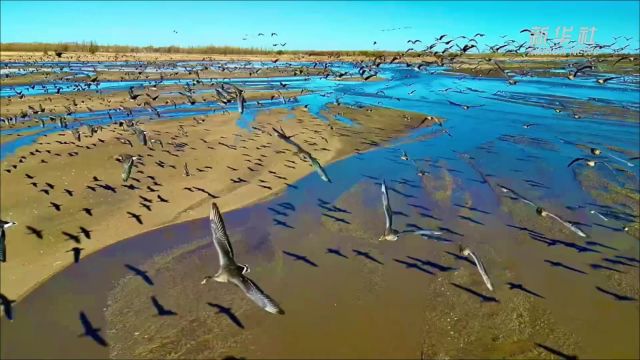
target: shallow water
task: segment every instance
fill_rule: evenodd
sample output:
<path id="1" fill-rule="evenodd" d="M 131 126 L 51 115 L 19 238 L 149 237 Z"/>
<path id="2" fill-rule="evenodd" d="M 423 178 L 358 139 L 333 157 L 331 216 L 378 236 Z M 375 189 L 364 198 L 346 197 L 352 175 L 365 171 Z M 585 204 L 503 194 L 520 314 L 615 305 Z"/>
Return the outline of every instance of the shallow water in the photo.
<path id="1" fill-rule="evenodd" d="M 224 215 L 238 260 L 251 266 L 250 276 L 282 305 L 287 315 L 275 316 L 258 309 L 234 285 L 215 283 L 200 285 L 202 276 L 216 272 L 217 262 L 205 219 L 177 225 L 132 238 L 89 256 L 50 279 L 17 304 L 15 322 L 2 321 L 2 357 L 173 357 L 219 357 L 231 355 L 253 358 L 367 358 L 552 357 L 535 342 L 581 357 L 637 358 L 639 330 L 639 241 L 620 229 L 631 221 L 638 221 L 638 210 L 599 201 L 579 179 L 587 173 L 638 193 L 638 161 L 633 167 L 611 160 L 631 174 L 580 165 L 567 169 L 566 163 L 587 153 L 576 144 L 595 146 L 624 159 L 626 155 L 604 148 L 609 144 L 638 154 L 639 133 L 637 86 L 624 83 L 600 86 L 593 79 L 523 78 L 513 87 L 502 80 L 422 73 L 399 66 L 386 66 L 381 73 L 385 80 L 368 83 L 334 81 L 317 78 L 237 80 L 242 86 L 276 88 L 280 80 L 289 82 L 287 89 L 315 90 L 291 103 L 265 102 L 262 109 L 251 103 L 237 124 L 246 129 L 260 110 L 307 105 L 310 113 L 327 122 L 326 105 L 380 106 L 443 117 L 445 127 L 454 137 L 442 134 L 438 127 L 419 129 L 391 144 L 331 164 L 326 169 L 334 183 L 323 183 L 314 172 L 270 201 Z M 379 182 L 386 179 L 397 230 L 440 229 L 444 234 L 428 239 L 405 232 L 397 242 L 378 242 L 384 226 Z M 549 219 L 538 217 L 531 207 L 502 195 L 496 184 L 506 185 L 548 210 L 574 222 L 590 237 L 584 240 Z M 575 120 L 570 111 L 554 112 L 557 102 L 573 103 L 596 98 L 605 109 L 624 109 L 631 118 L 602 119 L 599 114 L 585 112 Z M 473 265 L 457 258 L 459 242 L 469 247 L 483 259 L 496 291 L 488 292 Z M 77 312 L 84 310 L 112 346 L 107 350 L 76 336 L 81 330 Z M 128 275 L 125 262 L 149 271 L 154 287 Z M 148 297 L 154 295 L 177 316 L 156 317 Z M 242 328 L 208 305 L 208 301 L 231 308 Z M 26 136 L 3 145 L 2 155 L 34 141 Z M 430 175 L 420 178 L 414 165 L 400 159 L 402 149 Z M 198 114 L 185 106 L 165 116 L 169 118 Z M 87 123 L 102 123 L 106 114 L 84 114 Z M 620 302 L 595 287 L 633 298 Z M 483 106 L 466 111 L 446 101 Z M 297 261 L 282 251 L 307 256 L 311 263 Z M 606 222 L 588 211 L 596 210 L 610 218 Z M 339 249 L 347 258 L 327 252 L 327 248 Z M 529 292 L 510 287 L 509 282 L 522 284 Z M 369 252 L 371 257 L 358 256 L 354 250 Z M 30 346 L 32 339 L 41 339 L 37 348 Z M 523 124 L 538 124 L 525 130 Z M 440 90 L 457 87 L 458 92 Z M 350 121 L 345 114 L 336 118 Z"/>

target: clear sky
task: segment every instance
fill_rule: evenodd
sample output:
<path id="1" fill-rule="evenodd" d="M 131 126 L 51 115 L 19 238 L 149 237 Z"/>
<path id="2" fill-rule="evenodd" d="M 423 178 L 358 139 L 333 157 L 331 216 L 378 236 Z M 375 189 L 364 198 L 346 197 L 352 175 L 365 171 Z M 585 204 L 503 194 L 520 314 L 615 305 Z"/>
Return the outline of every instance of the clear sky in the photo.
<path id="1" fill-rule="evenodd" d="M 521 41 L 529 40 L 527 34 L 519 34 L 520 29 L 538 26 L 549 26 L 549 38 L 555 38 L 556 27 L 573 27 L 570 38 L 576 41 L 581 27 L 596 27 L 595 42 L 608 43 L 614 35 L 632 36 L 630 50 L 639 47 L 640 6 L 638 1 L 586 1 L 578 2 L 522 1 L 464 2 L 460 1 L 390 2 L 190 2 L 152 1 L 134 2 L 48 1 L 44 2 L 0 0 L 0 42 L 42 42 L 95 41 L 100 44 L 147 45 L 161 46 L 172 45 L 188 46 L 219 45 L 271 48 L 273 43 L 286 43 L 285 49 L 316 49 L 320 50 L 375 49 L 397 50 L 406 48 L 408 39 L 420 39 L 424 42 L 432 42 L 437 35 L 446 34 L 471 36 L 477 32 L 488 34 L 483 40 L 491 44 L 501 42 L 500 34 Z M 278 32 L 278 37 L 270 37 L 271 32 Z M 261 31 L 266 37 L 257 37 Z"/>

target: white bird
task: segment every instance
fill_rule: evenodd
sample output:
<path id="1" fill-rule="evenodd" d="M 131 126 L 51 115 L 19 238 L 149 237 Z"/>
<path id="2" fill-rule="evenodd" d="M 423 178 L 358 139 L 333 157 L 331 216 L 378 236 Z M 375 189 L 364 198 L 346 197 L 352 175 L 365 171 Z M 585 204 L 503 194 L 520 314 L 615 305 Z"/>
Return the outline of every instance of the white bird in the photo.
<path id="1" fill-rule="evenodd" d="M 385 215 L 386 221 L 386 225 L 384 235 L 381 236 L 379 240 L 397 241 L 399 234 L 399 232 L 392 228 L 392 224 L 393 214 L 392 210 L 390 206 L 388 194 L 385 181 L 383 179 L 381 188 L 382 192 L 382 198 L 383 208 Z"/>
<path id="2" fill-rule="evenodd" d="M 475 263 L 477 268 L 481 275 L 487 287 L 490 291 L 493 291 L 493 287 L 490 279 L 487 274 L 483 264 L 479 258 L 468 248 L 463 248 L 461 245 L 460 250 L 461 254 L 465 256 L 471 257 Z"/>
<path id="3" fill-rule="evenodd" d="M 249 278 L 244 275 L 250 271 L 248 266 L 236 263 L 233 251 L 224 223 L 221 213 L 216 203 L 212 202 L 210 214 L 210 224 L 212 232 L 213 242 L 218 253 L 220 269 L 214 276 L 206 276 L 200 284 L 204 284 L 210 279 L 220 282 L 231 282 L 238 286 L 249 298 L 262 308 L 271 313 L 276 314 L 284 314 L 284 310 Z"/>

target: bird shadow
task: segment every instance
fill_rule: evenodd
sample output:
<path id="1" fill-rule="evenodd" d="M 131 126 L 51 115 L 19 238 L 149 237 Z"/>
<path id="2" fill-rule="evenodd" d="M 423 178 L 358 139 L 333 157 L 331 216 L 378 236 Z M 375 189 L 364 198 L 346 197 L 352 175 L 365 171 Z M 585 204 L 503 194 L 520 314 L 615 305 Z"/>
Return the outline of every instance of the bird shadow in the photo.
<path id="1" fill-rule="evenodd" d="M 579 358 L 575 355 L 572 355 L 566 354 L 560 351 L 545 345 L 538 343 L 533 343 L 537 346 L 552 354 L 557 356 L 565 360 L 576 360 Z"/>
<path id="2" fill-rule="evenodd" d="M 306 256 L 287 251 L 283 250 L 282 252 L 286 255 L 290 257 L 295 261 L 300 261 L 310 266 L 315 267 L 319 267 L 316 263 L 312 261 Z"/>
<path id="3" fill-rule="evenodd" d="M 151 296 L 150 298 L 153 305 L 156 311 L 158 316 L 173 316 L 177 315 L 177 313 L 163 306 L 155 296 Z"/>
<path id="4" fill-rule="evenodd" d="M 544 299 L 545 297 L 535 292 L 528 289 L 522 284 L 510 282 L 507 282 L 507 285 L 509 285 L 509 289 L 512 290 L 519 290 L 532 296 Z"/>
<path id="5" fill-rule="evenodd" d="M 374 257 L 368 252 L 356 249 L 352 249 L 356 256 L 360 256 L 368 260 L 378 264 L 380 265 L 384 265 L 384 264 Z"/>
<path id="6" fill-rule="evenodd" d="M 333 254 L 333 255 L 347 259 L 349 258 L 344 254 L 342 253 L 340 249 L 332 248 L 327 248 L 326 251 L 327 254 Z"/>
<path id="7" fill-rule="evenodd" d="M 449 251 L 446 251 L 444 252 L 453 257 L 457 260 L 464 261 L 468 263 L 473 266 L 476 266 L 474 262 L 466 257 Z"/>
<path id="8" fill-rule="evenodd" d="M 155 286 L 151 278 L 147 273 L 147 271 L 145 271 L 134 266 L 129 264 L 124 264 L 125 267 L 131 271 L 137 276 L 138 276 L 147 284 L 151 286 Z"/>
<path id="9" fill-rule="evenodd" d="M 399 259 L 394 258 L 393 261 L 394 261 L 405 266 L 405 268 L 410 269 L 414 269 L 421 272 L 431 275 L 435 275 L 434 273 L 427 269 L 423 267 L 419 264 Z"/>
<path id="10" fill-rule="evenodd" d="M 604 289 L 600 286 L 596 286 L 596 289 L 601 292 L 612 297 L 613 298 L 617 301 L 633 301 L 638 300 L 634 298 L 629 296 L 623 295 Z"/>
<path id="11" fill-rule="evenodd" d="M 545 259 L 544 262 L 548 263 L 549 265 L 553 267 L 557 267 L 570 271 L 586 275 L 587 273 L 583 271 L 573 267 L 567 265 L 563 263 L 562 262 Z"/>
<path id="12" fill-rule="evenodd" d="M 492 302 L 499 303 L 499 300 L 496 298 L 491 296 L 485 295 L 474 290 L 452 282 L 450 282 L 450 284 L 457 288 L 462 290 L 479 298 L 483 302 Z"/>
<path id="13" fill-rule="evenodd" d="M 244 326 L 238 317 L 233 313 L 231 308 L 225 307 L 221 305 L 212 303 L 210 302 L 206 302 L 209 306 L 218 310 L 217 313 L 225 315 L 230 321 L 240 329 L 244 329 Z"/>
<path id="14" fill-rule="evenodd" d="M 434 262 L 426 259 L 422 259 L 411 256 L 406 257 L 416 262 L 423 266 L 432 268 L 440 272 L 448 272 L 458 270 L 458 268 L 451 267 Z"/>

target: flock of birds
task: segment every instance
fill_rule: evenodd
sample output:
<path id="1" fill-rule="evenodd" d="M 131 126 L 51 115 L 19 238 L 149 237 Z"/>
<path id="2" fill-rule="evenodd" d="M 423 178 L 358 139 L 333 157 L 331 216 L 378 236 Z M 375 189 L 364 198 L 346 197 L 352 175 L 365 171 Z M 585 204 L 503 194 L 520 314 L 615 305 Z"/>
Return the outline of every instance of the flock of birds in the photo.
<path id="1" fill-rule="evenodd" d="M 312 66 L 294 69 L 294 76 L 324 76 L 338 79 L 355 75 L 367 81 L 378 75 L 380 66 L 384 64 L 402 64 L 420 71 L 436 66 L 454 66 L 470 61 L 464 56 L 474 50 L 480 53 L 478 40 L 485 35 L 478 33 L 471 37 L 441 35 L 423 49 L 414 49 L 423 41 L 416 39 L 407 41 L 412 47 L 391 57 L 384 55 L 356 62 L 357 72 L 331 70 L 326 63 L 315 62 Z M 209 218 L 213 241 L 219 260 L 219 269 L 217 273 L 202 280 L 203 285 L 212 279 L 218 282 L 230 282 L 236 285 L 257 305 L 272 314 L 285 314 L 282 307 L 246 275 L 250 267 L 236 262 L 232 245 L 217 204 L 212 201 Z M 171 154 L 160 137 L 145 131 L 135 119 L 137 110 L 150 113 L 157 118 L 163 117 L 163 110 L 156 104 L 160 95 L 153 95 L 147 91 L 138 93 L 132 86 L 120 103 L 103 102 L 109 118 L 118 129 L 134 136 L 138 143 L 152 150 L 156 146 Z M 220 113 L 229 112 L 224 107 L 234 103 L 239 113 L 245 113 L 245 90 L 229 82 L 201 79 L 201 71 L 213 69 L 205 67 L 201 69 L 184 67 L 184 72 L 196 77 L 186 83 L 178 93 L 183 99 L 182 104 L 170 98 L 164 103 L 175 108 L 180 104 L 192 106 L 206 101 L 196 99 L 197 86 L 208 86 L 214 95 L 211 100 L 220 104 Z M 73 115 L 82 110 L 83 104 L 70 97 L 63 115 L 52 115 L 48 105 L 29 106 L 16 115 L 0 119 L 7 125 L 14 126 L 31 119 L 45 127 L 47 121 L 57 124 L 61 130 L 68 130 L 78 144 L 84 136 L 92 137 L 107 128 L 85 124 L 87 133 L 82 133 L 73 121 Z M 296 141 L 281 128 L 268 130 L 253 127 L 260 134 L 267 133 L 291 147 L 290 152 L 312 167 L 323 181 L 331 183 L 329 175 L 307 146 Z M 539 206 L 514 190 L 502 185 L 497 185 L 503 193 L 534 208 L 539 216 L 552 219 L 581 237 L 588 237 L 579 227 Z M 491 54 L 520 56 L 525 57 L 534 53 L 538 48 L 525 42 L 520 43 L 515 40 L 506 40 L 502 43 L 488 45 Z M 393 213 L 385 180 L 381 181 L 382 203 L 386 224 L 380 240 L 396 241 L 403 233 L 393 227 Z M 144 165 L 142 155 L 123 152 L 115 159 L 122 164 L 121 179 L 125 187 L 138 188 L 129 182 L 139 166 Z M 531 72 L 505 70 L 504 64 L 492 57 L 479 59 L 473 72 L 486 63 L 512 86 L 518 84 L 513 75 L 530 76 Z M 565 78 L 572 80 L 598 67 L 603 58 L 597 55 L 572 64 Z M 468 247 L 460 245 L 459 254 L 472 260 L 487 288 L 493 292 L 494 287 L 480 256 Z M 136 79 L 148 78 L 147 68 L 153 66 L 177 71 L 166 76 L 181 76 L 177 65 L 157 62 L 140 65 L 134 73 Z M 72 85 L 70 91 L 89 91 L 93 88 L 101 95 L 99 70 L 94 73 L 86 82 Z M 106 343 L 84 313 L 80 313 L 80 319 L 86 334 L 105 347 Z M 0 220 L 0 261 L 7 261 L 5 230 L 17 223 Z M 617 40 L 610 44 L 593 44 L 585 51 L 598 50 L 619 54 L 627 50 L 629 45 L 616 47 Z M 605 160 L 580 157 L 568 163 L 569 167 L 581 163 L 591 167 L 602 164 L 614 171 Z M 12 300 L 1 294 L 0 299 L 7 319 L 12 319 Z M 175 133 L 170 144 L 177 153 L 193 146 L 179 140 Z M 64 86 L 54 85 L 52 90 L 41 84 L 45 93 L 61 97 Z M 632 56 L 621 55 L 613 62 L 613 66 L 626 62 L 634 63 L 637 59 Z M 75 262 L 79 262 L 83 248 L 76 246 L 68 250 Z M 441 231 L 420 229 L 411 232 L 423 236 L 437 236 Z M 466 110 L 484 105 L 463 104 L 448 100 L 450 105 Z M 123 133 L 114 139 L 133 148 L 133 142 Z M 602 76 L 595 80 L 602 85 L 619 78 L 619 76 Z M 451 136 L 438 118 L 426 117 L 418 126 L 428 120 L 436 122 L 447 135 Z M 26 98 L 25 92 L 14 90 L 15 96 L 8 101 L 20 101 Z M 614 160 L 633 166 L 630 162 L 639 158 L 621 159 L 612 154 L 607 155 Z M 230 73 L 242 69 L 223 64 L 217 69 Z M 161 71 L 160 78 L 148 88 L 155 89 L 165 81 L 165 73 Z M 151 281 L 144 271 L 131 266 L 132 271 L 147 281 Z M 274 98 L 286 103 L 296 98 L 286 98 L 279 90 Z M 151 200 L 142 196 L 141 206 L 150 211 Z M 141 215 L 129 211 L 128 216 L 141 224 Z M 155 299 L 153 303 L 159 313 L 168 311 Z M 184 176 L 192 176 L 186 160 L 182 169 Z M 216 197 L 202 188 L 192 187 L 184 190 L 201 192 Z M 157 192 L 152 186 L 159 185 L 153 177 L 147 175 L 154 183 L 146 188 L 151 192 Z M 63 205 L 51 201 L 50 206 L 59 213 Z M 590 154 L 597 157 L 602 154 L 601 149 L 591 148 Z M 115 193 L 114 187 L 104 183 L 101 188 Z M 252 166 L 261 166 L 261 159 L 250 159 Z M 156 165 L 162 169 L 171 165 L 157 160 Z M 120 121 L 113 118 L 115 112 L 126 118 Z M 400 159 L 407 161 L 412 160 L 404 151 Z M 28 231 L 38 236 L 41 231 L 32 227 Z M 220 143 L 222 147 L 238 150 L 232 145 Z M 418 175 L 423 177 L 427 173 L 418 167 Z M 157 193 L 158 202 L 169 201 Z M 62 58 L 65 54 L 58 50 L 55 57 Z M 75 190 L 63 189 L 70 197 Z M 83 208 L 84 212 L 91 216 L 91 208 Z M 90 231 L 84 228 L 83 234 L 90 238 Z M 281 82 L 279 87 L 284 91 L 288 85 Z M 558 47 L 558 43 L 550 41 L 551 48 Z M 234 182 L 242 183 L 247 181 L 239 177 Z M 259 69 L 249 73 L 250 77 L 259 73 Z M 520 33 L 532 33 L 530 29 L 523 29 Z M 420 57 L 430 57 L 430 61 L 421 61 Z M 276 38 L 279 34 L 272 32 L 269 37 Z M 196 127 L 203 120 L 194 119 Z M 272 45 L 284 47 L 287 42 Z M 258 33 L 259 38 L 270 34 Z M 526 124 L 525 129 L 537 124 Z M 83 106 L 89 111 L 93 110 L 87 105 Z M 51 103 L 51 95 L 45 99 Z M 605 218 L 594 210 L 595 215 Z"/>

